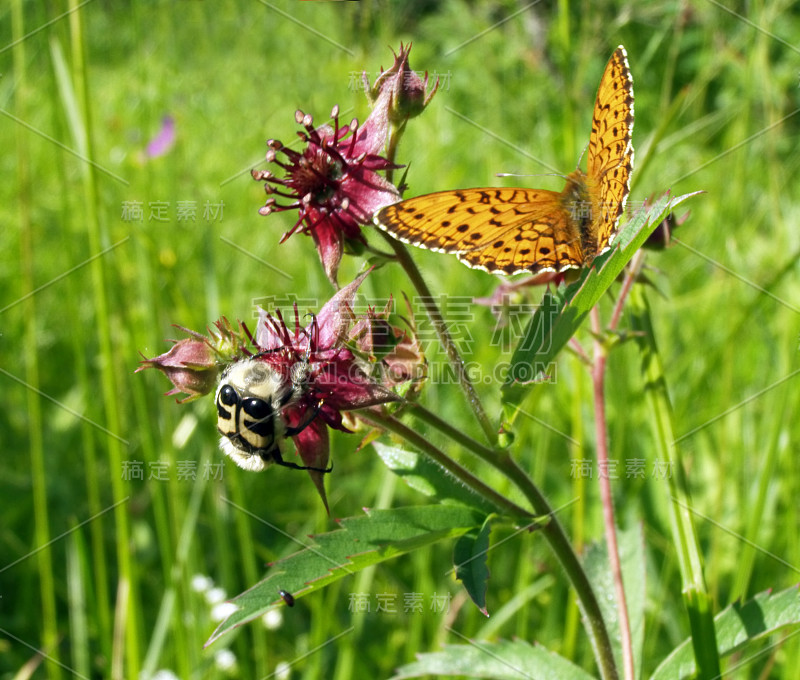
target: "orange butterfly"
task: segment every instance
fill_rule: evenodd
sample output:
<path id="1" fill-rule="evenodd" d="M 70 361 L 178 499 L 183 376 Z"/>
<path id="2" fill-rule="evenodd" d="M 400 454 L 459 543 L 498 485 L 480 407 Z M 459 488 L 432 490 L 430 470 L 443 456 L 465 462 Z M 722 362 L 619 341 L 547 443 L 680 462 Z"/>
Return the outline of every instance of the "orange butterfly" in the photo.
<path id="1" fill-rule="evenodd" d="M 566 186 L 562 192 L 521 188 L 480 188 L 445 191 L 412 198 L 381 209 L 373 219 L 377 226 L 403 242 L 435 251 L 455 254 L 466 265 L 493 273 L 512 274 L 523 272 L 562 271 L 568 268 L 588 266 L 595 257 L 609 248 L 627 200 L 634 157 L 632 134 L 634 119 L 633 84 L 625 49 L 619 45 L 607 63 L 597 94 L 588 149 L 587 174 L 579 169 L 567 176 Z"/>

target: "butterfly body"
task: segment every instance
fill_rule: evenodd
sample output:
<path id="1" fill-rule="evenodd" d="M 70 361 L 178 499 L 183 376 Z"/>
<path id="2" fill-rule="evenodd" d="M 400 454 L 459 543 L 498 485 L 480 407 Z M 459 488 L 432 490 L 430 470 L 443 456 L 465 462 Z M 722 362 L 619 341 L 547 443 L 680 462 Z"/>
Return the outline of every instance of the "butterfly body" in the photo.
<path id="1" fill-rule="evenodd" d="M 403 242 L 435 251 L 454 254 L 468 266 L 499 274 L 548 271 L 560 272 L 569 268 L 589 266 L 595 257 L 610 247 L 629 192 L 629 179 L 633 164 L 632 130 L 633 126 L 633 99 L 632 80 L 624 48 L 619 46 L 606 67 L 597 95 L 588 150 L 587 172 L 578 169 L 567 176 L 565 188 L 560 192 L 523 188 L 477 188 L 438 192 L 405 200 L 381 209 L 374 218 L 375 224 Z"/>

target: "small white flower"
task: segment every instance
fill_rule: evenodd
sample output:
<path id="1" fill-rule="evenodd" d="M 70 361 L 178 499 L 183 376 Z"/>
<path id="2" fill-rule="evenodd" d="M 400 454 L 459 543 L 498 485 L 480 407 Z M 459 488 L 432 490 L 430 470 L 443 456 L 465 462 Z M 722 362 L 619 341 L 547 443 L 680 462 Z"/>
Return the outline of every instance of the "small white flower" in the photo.
<path id="1" fill-rule="evenodd" d="M 195 574 L 191 580 L 191 587 L 194 592 L 200 593 L 204 593 L 212 588 L 214 584 L 212 579 L 209 576 L 201 574 Z"/>
<path id="2" fill-rule="evenodd" d="M 213 605 L 217 604 L 224 601 L 227 597 L 224 589 L 220 587 L 215 587 L 208 589 L 205 593 L 205 597 L 208 604 Z"/>
<path id="3" fill-rule="evenodd" d="M 211 610 L 210 617 L 213 621 L 219 622 L 226 619 L 238 609 L 236 605 L 230 602 L 221 602 L 213 606 Z"/>
<path id="4" fill-rule="evenodd" d="M 277 680 L 287 680 L 290 676 L 291 669 L 291 665 L 286 661 L 282 661 L 277 664 L 275 669 L 274 676 Z"/>
<path id="5" fill-rule="evenodd" d="M 224 672 L 228 672 L 234 670 L 236 666 L 236 658 L 233 652 L 228 649 L 221 649 L 215 654 L 214 659 L 215 664 L 218 669 Z"/>
<path id="6" fill-rule="evenodd" d="M 261 619 L 264 626 L 269 630 L 276 630 L 283 624 L 283 616 L 281 608 L 273 608 L 262 615 Z"/>
<path id="7" fill-rule="evenodd" d="M 179 680 L 178 676 L 172 671 L 167 669 L 160 669 L 150 676 L 150 680 Z"/>

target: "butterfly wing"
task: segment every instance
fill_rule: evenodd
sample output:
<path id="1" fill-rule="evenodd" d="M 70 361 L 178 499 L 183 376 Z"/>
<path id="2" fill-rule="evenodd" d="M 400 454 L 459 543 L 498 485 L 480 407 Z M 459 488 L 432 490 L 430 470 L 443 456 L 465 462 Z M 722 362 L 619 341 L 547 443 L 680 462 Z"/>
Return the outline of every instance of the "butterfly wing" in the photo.
<path id="1" fill-rule="evenodd" d="M 380 210 L 375 217 L 375 225 L 404 242 L 439 252 L 457 254 L 460 260 L 471 267 L 506 274 L 523 272 L 560 271 L 569 267 L 580 267 L 583 260 L 574 230 L 570 230 L 570 215 L 562 207 L 559 193 L 545 190 L 500 188 L 477 188 L 434 193 L 405 200 Z"/>
<path id="2" fill-rule="evenodd" d="M 632 144 L 632 134 L 634 122 L 634 106 L 633 81 L 624 47 L 618 46 L 607 65 L 600 84 L 594 109 L 588 155 L 587 168 L 589 177 L 593 178 L 599 188 L 599 204 L 601 213 L 597 222 L 597 240 L 600 252 L 608 247 L 616 231 L 618 221 L 624 210 L 630 188 L 629 183 L 634 161 L 634 152 Z"/>
<path id="3" fill-rule="evenodd" d="M 560 271 L 572 267 L 581 267 L 610 246 L 629 193 L 629 181 L 633 166 L 633 86 L 625 49 L 621 46 L 616 49 L 607 65 L 600 84 L 594 109 L 588 156 L 588 182 L 583 182 L 583 173 L 578 171 L 569 177 L 567 187 L 562 194 L 545 190 L 525 189 L 480 188 L 440 192 L 409 199 L 381 209 L 374 217 L 375 224 L 401 241 L 438 252 L 453 253 L 468 266 L 491 272 L 510 274 L 521 272 Z M 574 203 L 575 184 L 581 192 L 588 192 L 593 214 L 589 219 L 578 219 L 566 206 Z"/>

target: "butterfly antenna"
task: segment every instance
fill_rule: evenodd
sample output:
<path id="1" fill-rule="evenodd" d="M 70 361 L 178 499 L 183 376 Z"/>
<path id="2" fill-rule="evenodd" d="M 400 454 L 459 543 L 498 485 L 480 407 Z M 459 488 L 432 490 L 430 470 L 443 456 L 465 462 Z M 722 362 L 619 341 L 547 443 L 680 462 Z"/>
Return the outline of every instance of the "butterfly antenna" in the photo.
<path id="1" fill-rule="evenodd" d="M 588 142 L 584 147 L 579 159 L 577 166 L 578 169 L 580 169 L 582 160 L 585 155 L 588 148 Z"/>
<path id="2" fill-rule="evenodd" d="M 561 173 L 553 172 L 555 173 L 526 174 L 510 173 L 496 173 L 496 177 L 538 177 L 553 176 L 561 178 L 566 180 L 568 176 Z"/>

